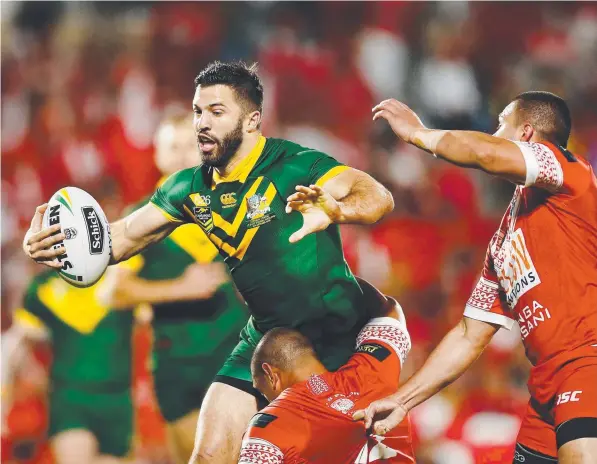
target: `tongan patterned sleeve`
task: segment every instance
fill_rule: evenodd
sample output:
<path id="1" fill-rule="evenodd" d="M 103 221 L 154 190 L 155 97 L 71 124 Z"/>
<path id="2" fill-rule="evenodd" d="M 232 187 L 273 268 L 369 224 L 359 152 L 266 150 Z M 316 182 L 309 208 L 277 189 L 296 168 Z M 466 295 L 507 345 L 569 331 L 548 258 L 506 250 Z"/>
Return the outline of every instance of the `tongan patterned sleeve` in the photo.
<path id="1" fill-rule="evenodd" d="M 306 421 L 297 421 L 293 413 L 286 417 L 286 410 L 279 408 L 267 407 L 252 417 L 243 439 L 238 464 L 297 464 L 305 462 L 300 458 L 300 450 L 307 446 L 311 438 L 305 425 Z"/>
<path id="2" fill-rule="evenodd" d="M 190 192 L 193 176 L 194 168 L 183 170 L 171 175 L 156 191 L 149 201 L 156 207 L 172 222 L 187 222 L 183 206 L 185 198 Z"/>
<path id="3" fill-rule="evenodd" d="M 547 190 L 554 194 L 563 190 L 573 194 L 577 191 L 584 189 L 591 178 L 584 164 L 579 162 L 576 157 L 562 148 L 557 147 L 549 143 L 523 142 L 515 142 L 522 152 L 526 166 L 526 174 L 525 187 L 533 186 Z"/>
<path id="4" fill-rule="evenodd" d="M 269 441 L 262 438 L 250 437 L 245 437 L 242 443 L 238 464 L 281 464 L 285 463 L 284 454 L 279 447 Z"/>
<path id="5" fill-rule="evenodd" d="M 500 296 L 498 279 L 494 269 L 489 248 L 488 249 L 481 276 L 467 302 L 465 307 L 464 316 L 477 320 L 500 325 L 510 330 L 516 322 L 511 317 L 509 309 Z"/>
<path id="6" fill-rule="evenodd" d="M 381 342 L 397 355 L 400 361 L 400 366 L 404 363 L 411 348 L 411 340 L 405 325 L 397 319 L 386 317 L 372 318 L 363 328 L 357 337 L 356 352 L 365 352 L 366 345 L 374 345 Z"/>

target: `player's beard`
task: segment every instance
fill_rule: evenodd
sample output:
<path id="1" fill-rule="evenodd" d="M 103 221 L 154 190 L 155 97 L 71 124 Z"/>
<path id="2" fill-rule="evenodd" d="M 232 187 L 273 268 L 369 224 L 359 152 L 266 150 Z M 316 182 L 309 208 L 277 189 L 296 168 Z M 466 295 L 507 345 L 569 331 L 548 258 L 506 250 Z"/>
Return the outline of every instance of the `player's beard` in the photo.
<path id="1" fill-rule="evenodd" d="M 220 168 L 226 166 L 232 157 L 233 157 L 243 141 L 243 121 L 240 117 L 236 127 L 224 136 L 221 140 L 210 136 L 213 140 L 215 144 L 214 149 L 209 152 L 203 152 L 200 147 L 199 140 L 198 138 L 198 144 L 201 157 L 202 163 L 208 166 Z"/>

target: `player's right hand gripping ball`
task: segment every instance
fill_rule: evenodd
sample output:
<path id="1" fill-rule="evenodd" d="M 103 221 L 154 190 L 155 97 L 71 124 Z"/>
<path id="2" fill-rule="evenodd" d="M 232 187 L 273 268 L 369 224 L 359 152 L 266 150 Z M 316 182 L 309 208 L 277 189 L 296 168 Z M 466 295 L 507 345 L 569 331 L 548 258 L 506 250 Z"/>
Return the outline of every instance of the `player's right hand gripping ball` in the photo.
<path id="1" fill-rule="evenodd" d="M 65 281 L 77 287 L 88 287 L 96 283 L 104 273 L 110 260 L 111 250 L 111 239 L 108 221 L 101 207 L 93 197 L 85 191 L 75 187 L 66 187 L 61 189 L 52 196 L 43 217 L 42 228 L 59 225 L 65 238 L 61 242 L 54 244 L 52 248 L 64 247 L 65 252 L 54 259 L 62 265 L 58 272 Z"/>

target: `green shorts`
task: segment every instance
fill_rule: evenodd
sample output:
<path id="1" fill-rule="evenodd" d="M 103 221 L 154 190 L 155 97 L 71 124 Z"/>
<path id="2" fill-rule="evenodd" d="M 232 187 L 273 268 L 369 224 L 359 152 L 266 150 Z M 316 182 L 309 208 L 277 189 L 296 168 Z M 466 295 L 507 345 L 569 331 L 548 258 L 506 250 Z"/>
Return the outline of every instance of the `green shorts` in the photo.
<path id="1" fill-rule="evenodd" d="M 180 359 L 170 359 L 160 358 L 156 359 L 156 368 L 154 372 L 154 384 L 157 401 L 161 412 L 166 421 L 170 423 L 174 422 L 195 410 L 200 409 L 204 396 L 213 380 L 218 368 L 221 364 L 221 356 L 220 363 L 210 369 L 210 365 L 214 364 L 214 360 L 202 358 Z"/>
<path id="2" fill-rule="evenodd" d="M 130 388 L 113 392 L 90 391 L 80 388 L 57 386 L 51 392 L 49 396 L 49 437 L 54 436 L 61 432 L 73 429 L 84 429 L 90 431 L 97 439 L 100 453 L 122 458 L 128 454 L 133 436 L 133 406 Z"/>
<path id="3" fill-rule="evenodd" d="M 240 333 L 240 340 L 215 377 L 214 381 L 227 384 L 251 394 L 261 399 L 261 395 L 253 386 L 250 366 L 253 353 L 263 334 L 255 325 L 252 316 Z M 330 336 L 326 335 L 316 323 L 301 331 L 311 340 L 320 359 L 327 369 L 333 371 L 345 364 L 354 352 L 356 338 L 361 326 L 355 327 L 355 329 L 346 334 Z"/>
<path id="4" fill-rule="evenodd" d="M 221 331 L 226 336 L 217 340 L 212 339 L 223 335 L 214 329 L 208 330 L 207 324 L 162 324 L 155 329 L 155 341 L 152 361 L 153 367 L 154 386 L 159 407 L 163 416 L 167 422 L 171 423 L 200 408 L 205 395 L 216 374 L 238 341 L 238 326 L 242 327 L 243 321 L 238 321 L 236 331 Z"/>

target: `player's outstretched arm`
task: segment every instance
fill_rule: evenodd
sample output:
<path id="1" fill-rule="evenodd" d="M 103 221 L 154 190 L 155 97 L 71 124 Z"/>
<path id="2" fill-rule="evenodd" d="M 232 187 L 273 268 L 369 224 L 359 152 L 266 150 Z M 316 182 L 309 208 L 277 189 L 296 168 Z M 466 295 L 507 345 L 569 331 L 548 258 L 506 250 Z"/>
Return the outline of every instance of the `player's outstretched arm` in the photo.
<path id="1" fill-rule="evenodd" d="M 148 204 L 139 209 L 122 219 L 110 225 L 112 244 L 112 252 L 110 264 L 115 264 L 126 260 L 140 252 L 153 243 L 160 241 L 174 231 L 181 223 L 171 221 L 155 206 L 151 203 Z"/>
<path id="2" fill-rule="evenodd" d="M 110 264 L 115 264 L 130 258 L 150 245 L 168 236 L 180 223 L 169 221 L 157 207 L 148 204 L 126 217 L 110 225 L 112 245 L 112 252 Z M 58 225 L 42 228 L 42 222 L 44 213 L 47 208 L 47 204 L 37 207 L 29 229 L 24 237 L 23 248 L 26 255 L 38 263 L 57 269 L 63 266 L 54 259 L 65 252 L 64 246 L 52 248 L 56 244 L 64 240 L 65 236 Z"/>
<path id="3" fill-rule="evenodd" d="M 525 184 L 527 171 L 524 157 L 519 147 L 513 141 L 474 131 L 440 130 L 427 129 L 415 113 L 406 105 L 393 99 L 384 101 L 373 108 L 374 120 L 381 118 L 387 120 L 395 134 L 404 141 L 459 166 L 479 169 L 518 184 Z"/>
<path id="4" fill-rule="evenodd" d="M 377 222 L 394 209 L 394 202 L 392 194 L 380 183 L 368 174 L 353 168 L 349 168 L 326 182 L 323 187 L 339 204 L 339 214 L 334 223 L 372 224 Z"/>
<path id="5" fill-rule="evenodd" d="M 364 420 L 368 429 L 373 423 L 373 429 L 376 434 L 382 435 L 397 426 L 411 409 L 434 395 L 462 375 L 480 355 L 500 326 L 464 317 L 461 322 L 448 333 L 429 357 L 423 366 L 406 382 L 399 388 L 398 392 L 390 396 L 372 403 L 367 409 L 355 412 L 353 419 L 358 420 Z M 386 415 L 384 420 L 375 420 Z"/>
<path id="6" fill-rule="evenodd" d="M 230 280 L 223 263 L 217 263 L 201 264 L 197 263 L 189 266 L 180 277 L 167 280 L 149 280 L 139 277 L 134 270 L 126 267 L 116 266 L 109 268 L 99 291 L 100 298 L 105 305 L 115 309 L 129 309 L 141 304 L 156 304 L 183 301 L 205 300 L 212 297 L 220 287 Z"/>
<path id="7" fill-rule="evenodd" d="M 303 216 L 303 227 L 290 237 L 290 242 L 294 243 L 311 233 L 324 230 L 331 224 L 343 224 L 347 223 L 360 224 L 374 224 L 394 209 L 394 201 L 392 195 L 386 188 L 369 175 L 353 168 L 349 168 L 326 182 L 323 186 L 317 185 L 304 186 L 300 185 L 296 187 L 296 192 L 287 198 L 286 212 L 299 211 Z"/>

